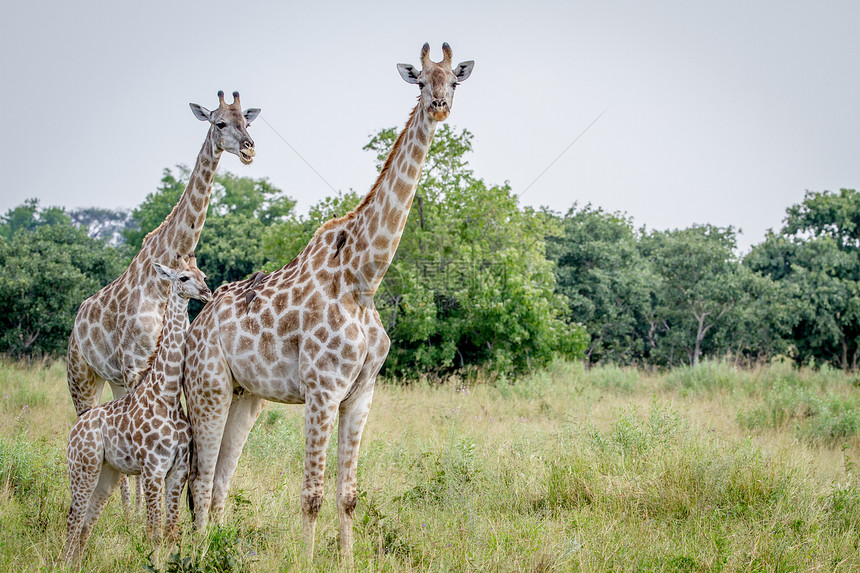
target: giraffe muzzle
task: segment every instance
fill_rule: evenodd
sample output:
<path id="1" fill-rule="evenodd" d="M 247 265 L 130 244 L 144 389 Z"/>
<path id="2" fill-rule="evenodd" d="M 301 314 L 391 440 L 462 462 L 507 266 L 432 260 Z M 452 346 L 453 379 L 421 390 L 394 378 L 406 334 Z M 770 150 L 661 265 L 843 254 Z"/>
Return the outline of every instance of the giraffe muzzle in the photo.
<path id="1" fill-rule="evenodd" d="M 243 164 L 251 164 L 255 155 L 255 150 L 253 142 L 244 142 L 241 150 L 239 156 L 240 159 Z"/>
<path id="2" fill-rule="evenodd" d="M 434 99 L 431 103 L 429 109 L 429 116 L 435 121 L 444 121 L 448 117 L 450 110 L 448 103 L 445 99 Z"/>

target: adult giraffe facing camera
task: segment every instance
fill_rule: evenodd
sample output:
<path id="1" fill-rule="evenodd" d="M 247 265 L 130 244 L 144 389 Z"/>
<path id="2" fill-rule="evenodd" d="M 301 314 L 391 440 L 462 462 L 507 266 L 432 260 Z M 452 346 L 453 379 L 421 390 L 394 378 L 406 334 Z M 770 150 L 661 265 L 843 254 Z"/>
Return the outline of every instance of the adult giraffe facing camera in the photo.
<path id="1" fill-rule="evenodd" d="M 230 482 L 246 439 L 266 400 L 305 405 L 305 457 L 302 493 L 303 531 L 308 557 L 313 555 L 315 525 L 323 497 L 323 477 L 327 446 L 338 415 L 338 471 L 337 500 L 341 555 L 348 564 L 352 564 L 353 514 L 356 503 L 356 473 L 360 440 L 371 405 L 375 380 L 391 345 L 374 304 L 375 293 L 394 256 L 410 210 L 419 176 L 438 122 L 449 117 L 455 87 L 470 76 L 475 62 L 467 61 L 453 67 L 451 47 L 443 43 L 443 61 L 430 61 L 428 43 L 421 50 L 422 70 L 406 64 L 396 66 L 404 80 L 421 88 L 419 101 L 393 147 L 374 186 L 353 212 L 322 224 L 304 250 L 291 263 L 267 276 L 259 272 L 249 279 L 222 286 L 193 323 L 188 335 L 184 388 L 194 435 L 196 460 L 192 460 L 192 492 L 197 526 L 205 526 L 207 518 L 220 522 Z"/>

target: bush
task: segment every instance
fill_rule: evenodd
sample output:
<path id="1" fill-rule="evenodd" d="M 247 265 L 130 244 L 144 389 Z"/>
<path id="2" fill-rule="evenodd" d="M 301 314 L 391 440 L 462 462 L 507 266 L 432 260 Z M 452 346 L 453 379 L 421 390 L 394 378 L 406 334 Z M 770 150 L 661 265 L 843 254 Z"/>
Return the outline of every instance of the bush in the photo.
<path id="1" fill-rule="evenodd" d="M 852 397 L 848 398 L 832 394 L 821 395 L 806 387 L 786 386 L 767 394 L 764 405 L 738 413 L 738 423 L 743 427 L 754 429 L 766 428 L 771 429 L 778 429 L 795 423 L 797 436 L 813 442 L 819 441 L 830 443 L 854 436 L 860 433 L 860 399 Z"/>
<path id="2" fill-rule="evenodd" d="M 677 389 L 697 393 L 706 392 L 729 391 L 734 390 L 743 378 L 743 374 L 738 368 L 724 361 L 702 361 L 696 366 L 683 366 L 672 369 L 666 376 L 666 385 L 673 389 Z"/>
<path id="3" fill-rule="evenodd" d="M 17 358 L 64 354 L 79 304 L 122 272 L 122 258 L 118 251 L 101 241 L 89 238 L 83 229 L 66 222 L 39 226 L 32 230 L 19 230 L 9 241 L 0 239 L 0 352 Z"/>

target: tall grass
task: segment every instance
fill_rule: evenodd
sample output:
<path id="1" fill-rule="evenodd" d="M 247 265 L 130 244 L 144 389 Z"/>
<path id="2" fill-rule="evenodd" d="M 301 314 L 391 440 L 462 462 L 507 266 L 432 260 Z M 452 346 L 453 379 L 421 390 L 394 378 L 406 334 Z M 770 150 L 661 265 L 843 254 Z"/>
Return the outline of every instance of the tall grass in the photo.
<path id="1" fill-rule="evenodd" d="M 719 362 L 659 375 L 612 367 L 587 369 L 578 364 L 558 363 L 519 380 L 484 380 L 478 375 L 441 384 L 379 385 L 362 444 L 359 465 L 360 500 L 356 512 L 356 569 L 370 571 L 619 571 L 857 570 L 860 566 L 860 484 L 855 473 L 860 441 L 850 419 L 857 405 L 853 380 L 835 371 L 797 371 L 783 364 L 743 371 Z M 183 517 L 183 539 L 179 546 L 151 549 L 144 540 L 142 518 L 124 515 L 118 500 L 112 501 L 96 526 L 84 560 L 86 571 L 339 571 L 334 497 L 336 445 L 330 445 L 325 499 L 317 530 L 317 557 L 311 565 L 302 558 L 300 495 L 303 452 L 302 407 L 268 404 L 252 432 L 231 488 L 224 526 L 203 537 L 192 536 L 188 516 Z M 30 571 L 59 569 L 69 498 L 64 461 L 65 439 L 74 416 L 61 365 L 31 369 L 1 364 L 0 497 L 0 570 Z"/>

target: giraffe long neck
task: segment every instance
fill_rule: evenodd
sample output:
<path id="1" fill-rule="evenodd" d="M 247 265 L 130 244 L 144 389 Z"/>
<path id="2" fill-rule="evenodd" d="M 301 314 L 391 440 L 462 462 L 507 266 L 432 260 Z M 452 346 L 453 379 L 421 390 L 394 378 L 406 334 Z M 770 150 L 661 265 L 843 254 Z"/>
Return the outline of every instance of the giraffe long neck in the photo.
<path id="1" fill-rule="evenodd" d="M 213 125 L 209 131 L 198 156 L 187 186 L 175 207 L 159 228 L 154 231 L 145 241 L 144 248 L 158 262 L 169 265 L 177 255 L 188 255 L 193 253 L 196 247 L 205 221 L 216 169 L 222 153 L 216 143 L 216 131 Z"/>
<path id="2" fill-rule="evenodd" d="M 356 248 L 348 249 L 353 255 L 352 266 L 357 269 L 358 278 L 361 284 L 362 294 L 372 296 L 376 291 L 394 257 L 402 235 L 414 197 L 420 174 L 436 130 L 437 122 L 431 119 L 420 102 L 413 111 L 404 129 L 397 139 L 376 182 L 370 192 L 356 209 L 356 214 L 349 232 L 355 237 L 348 237 Z"/>
<path id="3" fill-rule="evenodd" d="M 187 315 L 188 300 L 178 295 L 175 284 L 171 285 L 161 337 L 150 373 L 150 382 L 156 394 L 173 405 L 179 404 L 185 349 L 185 322 Z"/>

